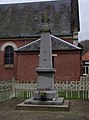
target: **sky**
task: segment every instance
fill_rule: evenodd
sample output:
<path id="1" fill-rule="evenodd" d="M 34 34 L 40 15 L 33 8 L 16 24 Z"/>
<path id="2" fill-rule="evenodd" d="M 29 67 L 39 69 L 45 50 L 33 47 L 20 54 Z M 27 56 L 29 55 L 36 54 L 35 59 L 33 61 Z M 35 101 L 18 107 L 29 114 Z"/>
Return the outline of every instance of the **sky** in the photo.
<path id="1" fill-rule="evenodd" d="M 79 0 L 79 8 L 80 22 L 80 28 L 79 37 L 79 41 L 80 41 L 84 40 L 89 39 L 89 14 L 88 16 L 89 12 L 88 14 L 89 10 L 89 0 Z M 31 2 L 38 1 L 51 1 L 49 0 L 0 0 L 0 4 L 4 4 L 15 3 Z"/>

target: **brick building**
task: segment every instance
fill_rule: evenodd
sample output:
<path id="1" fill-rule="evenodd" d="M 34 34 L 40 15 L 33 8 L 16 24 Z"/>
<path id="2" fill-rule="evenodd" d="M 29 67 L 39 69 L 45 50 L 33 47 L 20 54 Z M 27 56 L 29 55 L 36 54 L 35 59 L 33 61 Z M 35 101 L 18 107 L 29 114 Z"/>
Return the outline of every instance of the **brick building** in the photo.
<path id="1" fill-rule="evenodd" d="M 41 34 L 39 30 L 41 26 L 41 22 L 42 14 L 46 13 L 50 18 L 49 26 L 52 33 L 51 36 L 52 43 L 53 59 L 53 65 L 56 70 L 55 75 L 55 80 L 78 80 L 80 79 L 81 71 L 81 50 L 78 46 L 79 21 L 78 0 L 60 0 L 56 1 L 36 2 L 31 3 L 13 4 L 4 5 L 0 5 L 0 74 L 0 79 L 3 80 L 8 80 L 12 78 L 13 76 L 17 80 L 32 80 L 36 81 L 37 75 L 36 71 L 35 70 L 38 65 L 39 60 L 40 40 L 40 34 Z"/>
<path id="2" fill-rule="evenodd" d="M 83 67 L 83 74 L 89 75 L 89 51 L 87 52 L 86 53 L 82 55 L 82 59 Z"/>

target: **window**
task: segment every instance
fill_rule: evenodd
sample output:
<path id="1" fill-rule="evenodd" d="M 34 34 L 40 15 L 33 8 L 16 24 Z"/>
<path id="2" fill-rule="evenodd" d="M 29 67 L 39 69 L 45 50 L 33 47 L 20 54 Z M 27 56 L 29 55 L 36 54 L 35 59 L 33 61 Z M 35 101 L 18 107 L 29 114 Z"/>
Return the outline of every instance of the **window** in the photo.
<path id="1" fill-rule="evenodd" d="M 5 64 L 13 64 L 14 62 L 14 50 L 12 46 L 6 46 L 5 49 Z"/>
<path id="2" fill-rule="evenodd" d="M 52 56 L 52 65 L 54 69 L 54 56 Z"/>
<path id="3" fill-rule="evenodd" d="M 89 74 L 89 66 L 83 66 L 83 74 Z"/>
<path id="4" fill-rule="evenodd" d="M 58 55 L 56 54 L 52 54 L 52 65 L 54 69 L 55 63 L 55 57 Z"/>

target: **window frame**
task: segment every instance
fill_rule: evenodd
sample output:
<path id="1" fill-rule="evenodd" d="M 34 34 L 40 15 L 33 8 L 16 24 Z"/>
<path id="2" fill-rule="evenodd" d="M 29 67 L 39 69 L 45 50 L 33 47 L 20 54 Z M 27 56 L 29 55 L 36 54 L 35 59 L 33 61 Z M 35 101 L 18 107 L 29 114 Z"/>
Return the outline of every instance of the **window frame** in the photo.
<path id="1" fill-rule="evenodd" d="M 83 74 L 89 74 L 89 65 L 85 66 L 83 66 Z"/>
<path id="2" fill-rule="evenodd" d="M 14 62 L 14 50 L 13 46 L 9 45 L 8 44 L 5 48 L 4 55 L 4 68 L 13 68 Z"/>

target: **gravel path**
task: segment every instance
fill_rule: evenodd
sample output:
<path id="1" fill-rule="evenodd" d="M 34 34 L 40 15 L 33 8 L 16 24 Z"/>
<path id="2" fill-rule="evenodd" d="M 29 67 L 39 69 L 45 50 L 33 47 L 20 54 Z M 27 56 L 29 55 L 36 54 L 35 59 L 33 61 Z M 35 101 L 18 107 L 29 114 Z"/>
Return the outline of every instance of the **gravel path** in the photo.
<path id="1" fill-rule="evenodd" d="M 86 101 L 80 100 L 71 100 L 70 103 L 70 110 L 68 112 L 58 111 L 56 112 L 55 110 L 54 112 L 48 111 L 27 111 L 19 110 L 15 110 L 15 106 L 19 103 L 25 100 L 17 99 L 11 99 L 13 100 L 9 100 L 5 102 L 0 103 L 0 120 L 89 120 L 89 100 L 84 100 Z"/>

